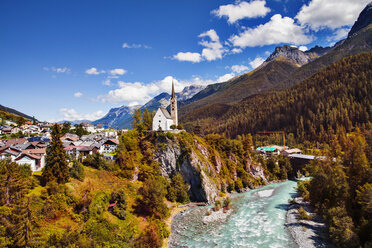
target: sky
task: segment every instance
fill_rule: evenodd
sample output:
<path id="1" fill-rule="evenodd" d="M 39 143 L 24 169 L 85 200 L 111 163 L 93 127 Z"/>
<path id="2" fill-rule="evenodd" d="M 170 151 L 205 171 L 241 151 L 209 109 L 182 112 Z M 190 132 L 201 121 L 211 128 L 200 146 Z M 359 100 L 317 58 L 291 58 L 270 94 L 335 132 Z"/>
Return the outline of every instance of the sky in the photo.
<path id="1" fill-rule="evenodd" d="M 162 0 L 158 1 L 140 0 L 130 1 L 120 0 L 0 0 L 0 104 L 33 116 L 42 121 L 79 120 L 95 120 L 101 118 L 113 107 L 143 104 L 161 92 L 170 92 L 172 79 L 175 83 L 176 91 L 180 91 L 186 86 L 193 84 L 205 85 L 225 81 L 235 76 L 252 70 L 261 64 L 277 46 L 288 45 L 295 46 L 304 51 L 316 45 L 328 46 L 345 37 L 361 11 L 371 0 L 264 0 L 238 1 L 216 0 Z"/>

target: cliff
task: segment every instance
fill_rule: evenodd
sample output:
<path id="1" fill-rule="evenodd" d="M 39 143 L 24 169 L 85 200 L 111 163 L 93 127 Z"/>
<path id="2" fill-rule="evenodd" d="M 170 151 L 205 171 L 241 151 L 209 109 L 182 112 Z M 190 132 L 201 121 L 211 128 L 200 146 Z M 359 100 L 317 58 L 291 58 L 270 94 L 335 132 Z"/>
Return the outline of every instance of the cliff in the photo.
<path id="1" fill-rule="evenodd" d="M 176 173 L 180 173 L 189 187 L 189 195 L 192 201 L 213 203 L 216 197 L 218 197 L 220 191 L 224 192 L 227 191 L 228 185 L 244 177 L 243 183 L 245 187 L 254 187 L 260 184 L 265 184 L 267 180 L 264 173 L 264 169 L 249 156 L 244 156 L 244 158 L 233 153 L 225 153 L 199 137 L 184 132 L 177 135 L 165 135 L 157 140 L 157 148 L 155 151 L 155 160 L 161 164 L 161 170 L 162 176 L 170 177 Z"/>

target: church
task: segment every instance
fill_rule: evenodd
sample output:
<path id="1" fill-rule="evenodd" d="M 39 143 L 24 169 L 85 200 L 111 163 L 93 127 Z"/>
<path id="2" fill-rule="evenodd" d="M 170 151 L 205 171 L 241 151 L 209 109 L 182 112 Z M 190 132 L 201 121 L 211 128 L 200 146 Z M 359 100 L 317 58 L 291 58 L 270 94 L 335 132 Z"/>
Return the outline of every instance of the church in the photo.
<path id="1" fill-rule="evenodd" d="M 167 109 L 162 107 L 158 108 L 157 112 L 153 118 L 152 129 L 154 131 L 169 131 L 173 129 L 169 128 L 173 125 L 177 126 L 178 124 L 177 100 L 175 93 L 174 87 L 174 83 L 172 80 L 172 93 L 170 101 L 170 107 L 171 113 L 169 113 Z"/>

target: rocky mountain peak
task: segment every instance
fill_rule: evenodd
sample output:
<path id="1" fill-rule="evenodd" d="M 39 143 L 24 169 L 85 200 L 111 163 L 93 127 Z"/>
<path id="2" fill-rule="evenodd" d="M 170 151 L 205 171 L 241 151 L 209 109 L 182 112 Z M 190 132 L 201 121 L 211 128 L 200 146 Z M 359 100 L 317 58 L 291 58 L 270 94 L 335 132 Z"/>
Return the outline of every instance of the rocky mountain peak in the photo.
<path id="1" fill-rule="evenodd" d="M 372 24 L 372 2 L 370 2 L 362 11 L 359 16 L 357 20 L 352 27 L 348 35 L 348 38 L 352 37 L 355 34 L 359 31 L 368 26 L 371 24 Z"/>
<path id="2" fill-rule="evenodd" d="M 265 62 L 267 63 L 276 59 L 281 58 L 292 60 L 296 65 L 301 66 L 311 61 L 311 59 L 309 55 L 303 52 L 296 47 L 292 47 L 287 45 L 285 45 L 281 47 L 276 47 L 274 52 L 267 58 Z"/>

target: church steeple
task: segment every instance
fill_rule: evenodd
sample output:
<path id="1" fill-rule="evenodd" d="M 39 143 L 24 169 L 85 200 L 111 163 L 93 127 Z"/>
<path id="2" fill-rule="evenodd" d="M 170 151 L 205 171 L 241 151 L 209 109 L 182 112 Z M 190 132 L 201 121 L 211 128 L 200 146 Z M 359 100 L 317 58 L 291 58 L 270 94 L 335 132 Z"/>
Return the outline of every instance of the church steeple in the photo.
<path id="1" fill-rule="evenodd" d="M 172 98 L 175 98 L 175 94 L 174 85 L 173 79 L 172 81 Z"/>
<path id="2" fill-rule="evenodd" d="M 177 101 L 174 88 L 174 83 L 172 79 L 172 95 L 170 101 L 171 113 L 171 117 L 173 120 L 174 125 L 178 126 L 178 114 L 177 105 Z"/>

